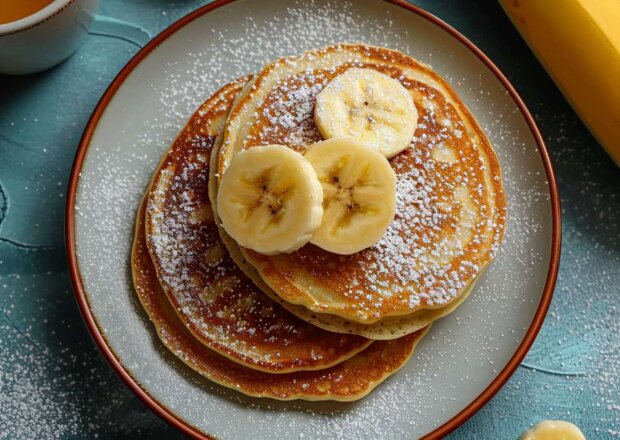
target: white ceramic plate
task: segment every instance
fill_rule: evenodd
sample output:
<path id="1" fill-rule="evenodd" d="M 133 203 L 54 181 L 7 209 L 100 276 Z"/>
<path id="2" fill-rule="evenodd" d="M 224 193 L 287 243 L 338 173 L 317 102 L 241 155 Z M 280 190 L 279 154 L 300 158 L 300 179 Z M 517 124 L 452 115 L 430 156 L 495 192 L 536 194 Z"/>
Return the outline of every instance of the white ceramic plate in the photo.
<path id="1" fill-rule="evenodd" d="M 155 412 L 187 433 L 225 438 L 386 438 L 442 437 L 467 419 L 501 387 L 525 355 L 541 324 L 552 294 L 559 255 L 559 203 L 553 175 L 546 150 L 529 114 L 508 82 L 483 54 L 455 31 L 428 14 L 400 2 L 361 0 L 352 3 L 334 0 L 295 1 L 239 0 L 212 3 L 182 19 L 155 39 L 131 61 L 107 91 L 89 123 L 76 158 L 67 205 L 67 245 L 76 294 L 88 326 L 107 359 L 123 379 Z M 272 401 L 248 398 L 213 384 L 190 370 L 164 348 L 133 293 L 128 261 L 137 206 L 156 164 L 194 109 L 222 85 L 235 78 L 258 70 L 267 60 L 342 41 L 368 43 L 401 50 L 431 65 L 451 83 L 486 131 L 499 156 L 503 170 L 509 210 L 506 238 L 499 256 L 478 283 L 470 299 L 453 314 L 435 324 L 410 361 L 401 370 L 360 402 L 345 404 Z"/>

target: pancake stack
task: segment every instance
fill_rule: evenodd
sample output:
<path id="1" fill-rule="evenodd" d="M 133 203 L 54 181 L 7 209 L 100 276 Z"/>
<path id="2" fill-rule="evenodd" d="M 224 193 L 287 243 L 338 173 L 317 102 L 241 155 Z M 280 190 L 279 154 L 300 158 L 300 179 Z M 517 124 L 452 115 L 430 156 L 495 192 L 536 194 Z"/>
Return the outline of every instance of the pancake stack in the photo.
<path id="1" fill-rule="evenodd" d="M 349 44 L 333 46 L 274 61 L 259 73 L 233 81 L 218 91 L 195 112 L 158 166 L 138 212 L 132 258 L 133 275 L 136 292 L 165 346 L 195 371 L 217 383 L 251 396 L 279 399 L 330 400 L 348 401 L 359 399 L 405 364 L 433 321 L 452 312 L 468 297 L 478 276 L 496 254 L 504 233 L 506 207 L 498 160 L 478 124 L 447 83 L 428 67 L 401 53 L 383 48 Z M 357 69 L 376 72 L 400 83 L 411 97 L 413 122 L 401 119 L 399 126 L 411 127 L 413 134 L 400 151 L 389 150 L 389 164 L 395 175 L 395 209 L 382 237 L 360 251 L 339 254 L 310 243 L 291 251 L 262 253 L 244 246 L 230 235 L 230 220 L 222 222 L 220 199 L 233 197 L 221 182 L 238 154 L 254 148 L 277 144 L 303 155 L 324 137 L 325 127 L 317 127 L 317 95 L 345 73 L 354 74 Z M 323 115 L 326 126 L 330 123 L 331 109 Z"/>

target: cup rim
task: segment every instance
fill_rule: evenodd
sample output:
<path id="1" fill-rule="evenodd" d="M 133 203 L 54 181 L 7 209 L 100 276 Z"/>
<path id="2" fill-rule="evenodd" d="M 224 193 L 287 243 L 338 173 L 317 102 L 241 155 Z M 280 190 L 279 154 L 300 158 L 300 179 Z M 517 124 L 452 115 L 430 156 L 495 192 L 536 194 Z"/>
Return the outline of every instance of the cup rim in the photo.
<path id="1" fill-rule="evenodd" d="M 21 32 L 36 26 L 44 22 L 59 13 L 76 0 L 53 0 L 50 4 L 32 14 L 12 22 L 0 24 L 0 37 Z"/>

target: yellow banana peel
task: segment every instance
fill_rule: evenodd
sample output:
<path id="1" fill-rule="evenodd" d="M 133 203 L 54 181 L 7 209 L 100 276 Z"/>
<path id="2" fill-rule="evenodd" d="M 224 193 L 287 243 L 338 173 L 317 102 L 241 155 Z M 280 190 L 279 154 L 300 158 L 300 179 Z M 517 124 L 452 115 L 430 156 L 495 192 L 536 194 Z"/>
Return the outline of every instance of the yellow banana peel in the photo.
<path id="1" fill-rule="evenodd" d="M 620 167 L 620 0 L 498 0 L 514 24 L 583 121 Z"/>

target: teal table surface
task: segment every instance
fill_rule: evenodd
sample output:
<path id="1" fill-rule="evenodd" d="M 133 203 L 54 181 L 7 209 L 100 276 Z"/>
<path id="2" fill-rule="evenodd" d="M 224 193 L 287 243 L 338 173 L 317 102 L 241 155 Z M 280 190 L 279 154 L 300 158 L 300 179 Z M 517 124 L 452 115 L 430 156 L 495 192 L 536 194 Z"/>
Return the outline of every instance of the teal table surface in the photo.
<path id="1" fill-rule="evenodd" d="M 108 84 L 128 60 L 151 37 L 205 1 L 103 0 L 97 21 L 84 45 L 68 61 L 43 73 L 21 77 L 0 77 L 0 439 L 182 438 L 180 434 L 156 417 L 121 383 L 98 352 L 83 323 L 75 303 L 67 272 L 63 227 L 67 183 L 75 151 L 87 119 Z M 455 439 L 516 439 L 525 428 L 541 419 L 567 419 L 579 425 L 589 439 L 620 437 L 620 171 L 584 127 L 495 1 L 422 0 L 414 1 L 461 31 L 485 52 L 509 78 L 532 111 L 551 152 L 558 175 L 562 202 L 563 229 L 562 258 L 557 288 L 547 319 L 530 353 L 504 388 L 480 411 L 451 436 Z"/>

